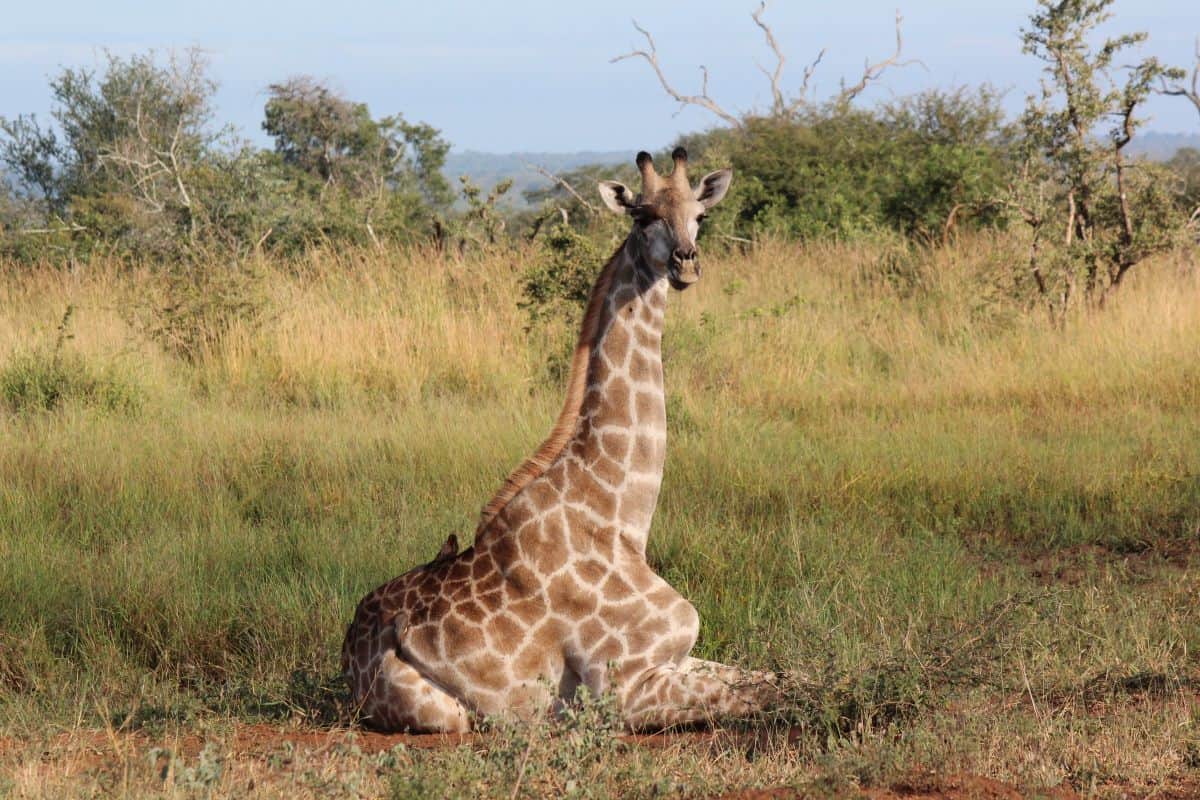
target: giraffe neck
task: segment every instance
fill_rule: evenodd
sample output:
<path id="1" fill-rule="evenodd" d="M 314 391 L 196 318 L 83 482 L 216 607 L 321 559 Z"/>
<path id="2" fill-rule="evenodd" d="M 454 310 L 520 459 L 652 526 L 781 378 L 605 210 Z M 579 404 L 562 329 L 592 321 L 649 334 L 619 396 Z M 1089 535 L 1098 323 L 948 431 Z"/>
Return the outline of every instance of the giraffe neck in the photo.
<path id="1" fill-rule="evenodd" d="M 614 273 L 588 366 L 587 384 L 575 432 L 561 456 L 567 460 L 568 482 L 577 470 L 591 480 L 580 480 L 592 497 L 590 505 L 612 519 L 612 525 L 639 552 L 643 554 L 661 483 L 666 449 L 666 423 L 661 341 L 666 305 L 667 281 L 639 262 L 638 252 L 630 242 L 621 251 L 622 261 Z"/>
<path id="2" fill-rule="evenodd" d="M 661 336 L 666 305 L 667 279 L 656 276 L 642 259 L 638 240 L 632 234 L 601 271 L 589 301 L 572 365 L 565 405 L 550 435 L 530 457 L 514 471 L 484 509 L 476 533 L 476 544 L 484 544 L 515 528 L 531 514 L 540 516 L 556 509 L 581 522 L 577 526 L 619 533 L 626 543 L 642 555 L 660 487 L 665 453 L 665 404 L 661 358 Z"/>

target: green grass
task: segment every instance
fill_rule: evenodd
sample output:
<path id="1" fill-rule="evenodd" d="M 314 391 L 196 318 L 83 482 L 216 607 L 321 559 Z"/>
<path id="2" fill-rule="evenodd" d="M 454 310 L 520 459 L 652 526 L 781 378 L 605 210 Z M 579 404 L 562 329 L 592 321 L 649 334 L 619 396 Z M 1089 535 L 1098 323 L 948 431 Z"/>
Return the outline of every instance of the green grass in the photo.
<path id="1" fill-rule="evenodd" d="M 1074 316 L 1059 329 L 1013 298 L 1004 264 L 1020 246 L 998 238 L 924 256 L 922 288 L 914 293 L 871 278 L 882 257 L 869 248 L 766 245 L 747 255 L 714 258 L 701 286 L 673 299 L 665 344 L 671 433 L 664 488 L 649 547 L 650 561 L 700 609 L 700 656 L 793 670 L 807 678 L 791 719 L 805 734 L 759 767 L 727 768 L 708 788 L 764 782 L 884 780 L 918 767 L 979 772 L 1032 786 L 1146 785 L 1154 777 L 1195 775 L 1200 601 L 1195 557 L 1200 517 L 1200 286 L 1188 253 L 1146 265 L 1106 312 Z M 363 252 L 260 267 L 269 308 L 251 329 L 228 328 L 204 356 L 187 363 L 165 355 L 113 308 L 137 296 L 147 277 L 98 264 L 86 279 L 44 271 L 0 276 L 0 507 L 0 731 L 37 738 L 52 730 L 115 724 L 159 733 L 225 720 L 339 722 L 338 647 L 355 603 L 367 590 L 431 556 L 450 532 L 468 536 L 481 504 L 548 428 L 559 400 L 543 366 L 566 332 L 541 327 L 527 344 L 518 292 L 523 251 L 474 262 L 433 262 L 429 254 Z M 21 388 L 53 364 L 69 365 L 75 376 L 121 376 L 112 391 L 137 403 L 87 400 L 111 390 L 59 391 L 64 403 Z M 80 309 L 62 354 L 30 361 L 31 346 L 49 348 L 68 303 Z M 420 755 L 429 770 L 453 755 Z"/>

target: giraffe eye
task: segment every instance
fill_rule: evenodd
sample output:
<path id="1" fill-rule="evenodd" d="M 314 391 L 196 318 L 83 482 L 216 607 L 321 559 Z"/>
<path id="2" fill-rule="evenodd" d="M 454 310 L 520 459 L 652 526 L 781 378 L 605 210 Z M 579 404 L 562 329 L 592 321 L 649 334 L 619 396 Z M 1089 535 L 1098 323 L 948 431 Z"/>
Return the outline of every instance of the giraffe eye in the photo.
<path id="1" fill-rule="evenodd" d="M 706 219 L 707 215 L 705 214 L 701 214 L 697 217 L 696 221 L 698 225 L 699 224 L 701 223 Z"/>

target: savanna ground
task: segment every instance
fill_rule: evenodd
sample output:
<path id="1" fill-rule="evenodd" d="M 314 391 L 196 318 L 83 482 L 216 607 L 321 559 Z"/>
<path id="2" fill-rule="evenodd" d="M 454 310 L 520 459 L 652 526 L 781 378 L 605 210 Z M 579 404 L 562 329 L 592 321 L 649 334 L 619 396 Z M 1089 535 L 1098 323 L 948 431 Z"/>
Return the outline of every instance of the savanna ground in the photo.
<path id="1" fill-rule="evenodd" d="M 0 268 L 0 796 L 708 796 L 763 786 L 823 795 L 886 794 L 1183 796 L 1200 789 L 1200 275 L 1193 250 L 1143 263 L 1103 310 L 1051 321 L 1041 306 L 1014 301 L 1014 266 L 1027 258 L 1022 244 L 997 234 L 931 252 L 871 246 L 760 244 L 742 253 L 711 254 L 699 287 L 672 298 L 665 343 L 671 437 L 663 492 L 649 547 L 650 561 L 700 609 L 699 655 L 804 675 L 781 717 L 644 743 L 617 738 L 605 698 L 563 720 L 523 729 L 498 721 L 470 740 L 436 748 L 354 732 L 338 673 L 338 647 L 355 602 L 370 588 L 432 555 L 450 532 L 468 538 L 480 505 L 546 431 L 558 407 L 561 356 L 571 334 L 558 322 L 528 326 L 519 288 L 532 249 L 461 259 L 414 251 L 318 251 L 287 264 L 264 258 L 240 275 L 188 292 L 154 274 L 98 261 L 73 269 Z"/>

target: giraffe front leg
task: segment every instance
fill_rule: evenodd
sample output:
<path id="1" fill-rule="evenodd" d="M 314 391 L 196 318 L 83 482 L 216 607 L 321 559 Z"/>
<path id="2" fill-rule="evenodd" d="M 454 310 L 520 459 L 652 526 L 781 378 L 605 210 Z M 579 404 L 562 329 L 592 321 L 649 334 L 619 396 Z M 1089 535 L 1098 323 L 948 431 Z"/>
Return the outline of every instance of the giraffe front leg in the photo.
<path id="1" fill-rule="evenodd" d="M 770 672 L 750 671 L 714 662 L 688 657 L 678 664 L 670 663 L 651 667 L 619 690 L 622 712 L 627 726 L 634 730 L 654 729 L 744 715 L 771 709 L 779 702 L 781 695 L 777 676 Z"/>
<path id="2" fill-rule="evenodd" d="M 406 731 L 416 733 L 468 733 L 472 728 L 472 718 L 469 710 L 460 700 L 424 677 L 410 664 L 394 652 L 387 652 L 379 659 L 377 670 L 359 701 L 358 711 L 362 716 L 362 721 L 370 727 L 383 732 Z"/>

